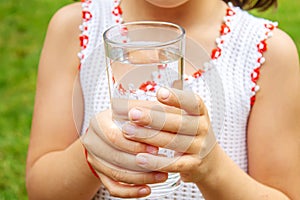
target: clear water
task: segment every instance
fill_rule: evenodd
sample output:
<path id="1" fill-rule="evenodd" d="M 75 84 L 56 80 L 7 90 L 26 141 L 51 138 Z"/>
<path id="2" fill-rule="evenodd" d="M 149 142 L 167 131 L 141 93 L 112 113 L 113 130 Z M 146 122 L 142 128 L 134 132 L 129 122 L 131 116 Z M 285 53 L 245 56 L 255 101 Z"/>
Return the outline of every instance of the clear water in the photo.
<path id="1" fill-rule="evenodd" d="M 122 125 L 128 121 L 128 112 L 133 105 L 139 104 L 139 106 L 147 105 L 148 107 L 157 104 L 156 93 L 161 86 L 168 87 L 182 88 L 183 60 L 182 56 L 170 49 L 165 50 L 159 49 L 155 50 L 151 49 L 140 49 L 128 52 L 119 51 L 118 55 L 114 55 L 113 59 L 107 58 L 108 65 L 107 70 L 109 79 L 111 103 L 113 115 L 113 119 L 117 125 L 121 128 Z M 156 197 L 164 196 L 172 192 L 180 186 L 180 175 L 176 173 L 170 173 L 167 181 L 163 183 L 155 184 L 150 185 L 152 191 L 151 196 L 146 198 L 158 199 Z M 159 153 L 169 156 L 173 156 L 174 151 L 162 148 L 161 147 Z"/>

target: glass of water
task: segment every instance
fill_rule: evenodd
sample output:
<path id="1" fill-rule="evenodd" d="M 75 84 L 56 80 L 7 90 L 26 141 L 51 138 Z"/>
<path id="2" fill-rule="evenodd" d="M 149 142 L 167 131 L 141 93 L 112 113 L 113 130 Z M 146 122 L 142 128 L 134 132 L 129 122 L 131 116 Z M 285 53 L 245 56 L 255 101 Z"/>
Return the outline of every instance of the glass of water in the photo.
<path id="1" fill-rule="evenodd" d="M 123 124 L 128 122 L 128 110 L 130 107 L 130 103 L 139 101 L 147 104 L 148 101 L 150 105 L 157 103 L 156 94 L 157 90 L 161 87 L 165 87 L 181 89 L 182 85 L 183 70 L 184 66 L 183 60 L 185 47 L 185 30 L 178 25 L 166 22 L 152 21 L 138 21 L 115 25 L 106 30 L 103 35 L 105 48 L 108 78 L 113 120 L 120 128 Z M 150 184 L 151 190 L 151 194 L 148 198 L 152 198 L 157 199 L 157 197 L 167 195 L 177 189 L 180 185 L 180 175 L 177 173 L 169 173 L 169 177 L 167 181 L 163 183 L 154 184 Z M 167 156 L 174 156 L 174 151 L 163 148 L 160 148 L 158 153 Z"/>

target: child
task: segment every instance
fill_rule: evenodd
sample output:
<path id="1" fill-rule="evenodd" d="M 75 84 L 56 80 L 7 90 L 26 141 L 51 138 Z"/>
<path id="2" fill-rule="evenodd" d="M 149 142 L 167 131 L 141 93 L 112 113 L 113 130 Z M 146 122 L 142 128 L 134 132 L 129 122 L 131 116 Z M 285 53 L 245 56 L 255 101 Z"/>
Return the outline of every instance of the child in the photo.
<path id="1" fill-rule="evenodd" d="M 81 4 L 77 3 L 64 7 L 56 13 L 50 22 L 40 61 L 35 105 L 27 163 L 27 175 L 26 180 L 29 199 L 116 199 L 112 196 L 124 198 L 136 198 L 150 195 L 150 187 L 146 184 L 164 182 L 167 178 L 167 172 L 179 172 L 184 183 L 177 191 L 163 199 L 284 199 L 300 200 L 300 158 L 299 153 L 300 139 L 300 80 L 298 55 L 294 44 L 286 34 L 277 28 L 277 24 L 267 20 L 253 17 L 241 8 L 249 9 L 254 8 L 266 9 L 277 2 L 274 0 L 258 0 L 254 1 L 242 0 L 200 0 L 125 0 L 121 2 L 114 0 L 85 0 Z M 224 117 L 207 115 L 214 108 L 197 85 L 197 77 L 202 76 L 196 71 L 190 75 L 196 79 L 192 84 L 194 93 L 172 89 L 160 89 L 157 95 L 158 100 L 165 105 L 186 111 L 183 123 L 175 111 L 171 109 L 164 115 L 166 119 L 163 128 L 156 137 L 149 138 L 141 137 L 155 129 L 161 120 L 162 113 L 156 112 L 156 118 L 152 116 L 146 106 L 140 105 L 132 108 L 128 113 L 131 124 L 125 125 L 121 131 L 112 123 L 109 101 L 102 36 L 103 31 L 112 24 L 138 20 L 152 20 L 167 21 L 178 24 L 185 28 L 187 36 L 201 44 L 211 54 L 211 61 L 218 70 L 224 91 L 225 102 L 218 102 L 224 110 Z M 157 148 L 166 145 L 166 141 L 173 140 L 175 136 L 182 139 L 168 147 L 184 154 L 169 165 L 163 165 L 171 160 L 157 156 Z M 136 167 L 145 169 L 145 173 L 131 173 Z M 211 135 L 216 135 L 216 140 L 204 143 Z M 180 147 L 188 145 L 189 148 L 183 151 Z M 176 124 L 184 124 L 182 131 Z M 145 124 L 153 129 L 144 129 Z M 83 136 L 79 140 L 77 131 Z M 220 131 L 216 131 L 216 127 L 220 127 Z M 191 144 L 184 143 L 192 140 Z"/>

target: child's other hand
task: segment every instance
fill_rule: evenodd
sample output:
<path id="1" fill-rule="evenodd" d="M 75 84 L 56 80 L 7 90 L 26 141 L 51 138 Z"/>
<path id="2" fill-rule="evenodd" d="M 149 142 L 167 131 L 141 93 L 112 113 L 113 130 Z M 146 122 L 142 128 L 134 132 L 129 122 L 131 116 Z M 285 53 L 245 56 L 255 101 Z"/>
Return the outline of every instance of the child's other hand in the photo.
<path id="1" fill-rule="evenodd" d="M 212 150 L 216 143 L 216 139 L 212 130 L 208 112 L 201 98 L 197 95 L 190 91 L 185 91 L 174 89 L 161 88 L 158 92 L 157 97 L 162 106 L 157 105 L 155 108 L 139 107 L 132 108 L 129 113 L 130 123 L 123 125 L 124 136 L 131 140 L 140 142 L 155 146 L 174 150 L 182 155 L 172 158 L 168 158 L 147 153 L 139 153 L 136 157 L 137 163 L 143 168 L 154 171 L 175 172 L 179 172 L 183 181 L 190 182 L 199 182 L 200 176 L 200 166 L 203 158 Z"/>
<path id="2" fill-rule="evenodd" d="M 98 175 L 102 183 L 112 196 L 127 198 L 135 198 L 150 195 L 150 188 L 146 184 L 156 183 L 165 181 L 167 178 L 167 174 L 160 172 L 153 172 L 145 169 L 137 165 L 135 161 L 135 154 L 143 152 L 147 152 L 153 154 L 157 153 L 157 148 L 152 146 L 129 140 L 124 137 L 120 129 L 116 126 L 112 120 L 110 110 L 107 110 L 96 115 L 91 121 L 89 129 L 82 137 L 82 142 L 88 153 L 88 160 Z"/>

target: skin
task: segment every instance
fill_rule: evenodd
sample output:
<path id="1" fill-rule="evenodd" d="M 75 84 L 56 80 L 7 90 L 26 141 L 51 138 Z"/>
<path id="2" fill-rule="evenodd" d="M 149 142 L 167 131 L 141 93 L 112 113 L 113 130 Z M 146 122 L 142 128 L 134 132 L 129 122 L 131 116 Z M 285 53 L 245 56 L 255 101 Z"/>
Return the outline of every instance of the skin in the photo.
<path id="1" fill-rule="evenodd" d="M 154 5 L 155 6 L 165 8 L 172 8 L 177 7 L 187 2 L 189 0 L 167 0 L 163 1 L 159 0 L 145 0 L 148 2 Z"/>
<path id="2" fill-rule="evenodd" d="M 202 159 L 199 155 L 203 147 L 203 142 L 209 133 L 210 124 L 206 109 L 200 97 L 193 95 L 195 101 L 187 103 L 183 101 L 187 95 L 192 94 L 175 90 L 169 91 L 159 90 L 158 99 L 166 109 L 166 112 L 150 112 L 150 106 L 135 102 L 131 104 L 128 116 L 134 129 L 124 126 L 121 132 L 107 116 L 112 112 L 108 110 L 99 113 L 92 119 L 88 132 L 79 138 L 77 130 L 80 126 L 83 114 L 82 97 L 80 90 L 72 90 L 80 87 L 77 68 L 79 64 L 77 53 L 80 49 L 78 39 L 79 32 L 78 27 L 81 22 L 81 5 L 77 3 L 62 8 L 54 15 L 49 25 L 40 60 L 34 113 L 27 161 L 26 182 L 29 199 L 91 199 L 102 183 L 112 195 L 122 197 L 137 197 L 149 195 L 150 190 L 146 183 L 163 182 L 166 178 L 166 172 L 179 172 L 183 181 L 196 183 L 206 199 L 285 199 L 300 200 L 300 174 L 300 142 L 299 138 L 300 130 L 299 122 L 300 116 L 300 85 L 299 62 L 296 48 L 290 37 L 280 30 L 276 30 L 272 38 L 268 40 L 268 50 L 264 55 L 267 61 L 263 66 L 258 84 L 261 88 L 257 95 L 257 100 L 250 113 L 247 132 L 247 142 L 249 161 L 249 173 L 247 174 L 234 164 L 218 144 L 212 146 L 212 151 Z M 146 19 L 168 21 L 180 24 L 186 29 L 188 36 L 202 43 L 208 51 L 215 47 L 214 41 L 216 37 L 225 12 L 226 5 L 217 0 L 162 1 L 156 0 L 122 0 L 125 21 Z M 164 146 L 165 142 L 175 137 L 185 138 L 180 145 L 169 145 L 172 149 L 183 152 L 183 156 L 173 161 L 171 165 L 165 165 L 169 161 L 156 155 L 158 146 Z M 166 118 L 163 130 L 155 132 L 156 136 L 151 139 L 144 138 L 141 131 L 145 125 L 158 129 L 163 128 L 157 119 Z M 185 120 L 187 129 L 175 135 L 177 130 L 175 124 L 180 124 L 182 119 L 179 114 L 183 110 L 186 118 L 194 120 Z M 82 142 L 89 150 L 88 159 L 100 177 L 98 180 L 91 172 L 86 162 Z M 73 120 L 72 99 L 76 100 L 76 120 Z M 105 152 L 108 152 L 115 156 L 105 157 Z M 216 13 L 214 18 L 209 17 L 212 12 Z M 154 134 L 144 130 L 143 134 Z M 128 166 L 121 170 L 120 166 Z M 141 14 L 140 9 L 146 11 Z M 154 117 L 149 113 L 156 113 Z"/>

